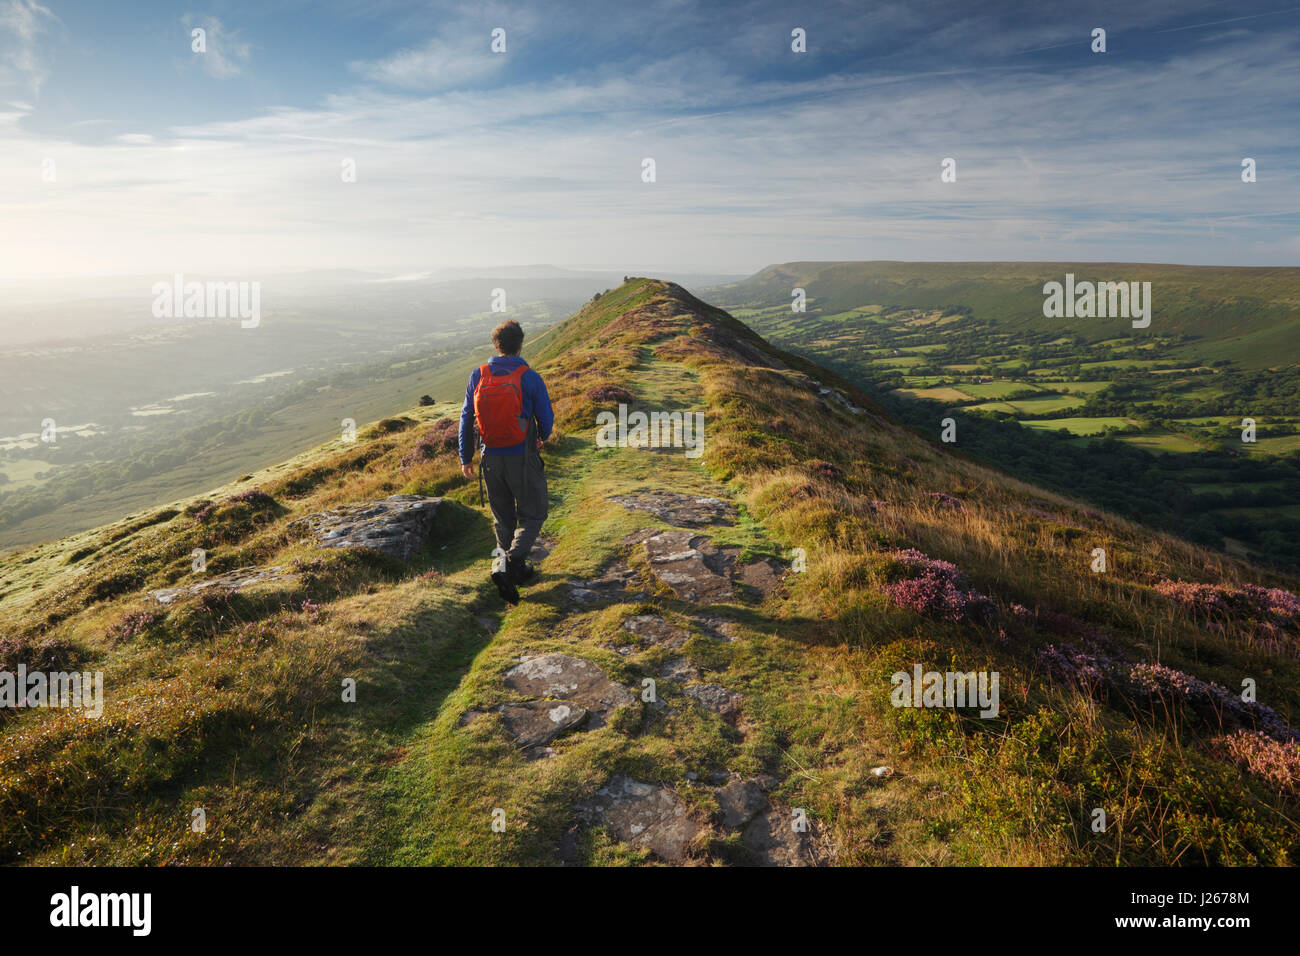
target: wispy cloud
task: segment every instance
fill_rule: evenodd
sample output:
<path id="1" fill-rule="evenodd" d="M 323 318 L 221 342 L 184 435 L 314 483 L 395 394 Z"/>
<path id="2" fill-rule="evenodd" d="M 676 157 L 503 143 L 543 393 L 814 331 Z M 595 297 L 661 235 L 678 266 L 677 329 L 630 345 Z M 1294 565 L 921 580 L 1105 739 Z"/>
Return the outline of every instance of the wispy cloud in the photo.
<path id="1" fill-rule="evenodd" d="M 13 85 L 36 97 L 49 74 L 37 50 L 38 37 L 53 23 L 59 20 L 48 8 L 32 0 L 6 0 L 0 3 L 0 90 Z M 21 104 L 29 109 L 30 104 Z"/>
<path id="2" fill-rule="evenodd" d="M 433 22 L 436 32 L 414 45 L 405 45 L 394 53 L 372 60 L 356 60 L 349 63 L 349 69 L 364 80 L 386 87 L 423 92 L 471 88 L 489 79 L 497 79 L 510 61 L 512 47 L 538 41 L 539 17 L 529 8 L 495 2 L 471 2 L 454 5 L 441 5 Z"/>
<path id="3" fill-rule="evenodd" d="M 430 39 L 418 48 L 403 50 L 381 60 L 372 62 L 358 61 L 349 64 L 349 68 L 367 80 L 384 85 L 414 90 L 439 90 L 471 86 L 500 72 L 506 62 L 506 56 L 489 54 L 486 36 L 473 37 L 483 48 L 475 51 L 469 37 L 456 41 L 441 37 Z"/>
<path id="4" fill-rule="evenodd" d="M 241 75 L 244 66 L 251 60 L 252 45 L 241 38 L 240 31 L 227 29 L 216 17 L 187 14 L 181 21 L 191 32 L 192 38 L 195 28 L 203 31 L 202 39 L 204 48 L 202 52 L 191 51 L 204 72 L 211 77 L 218 79 L 226 79 Z"/>

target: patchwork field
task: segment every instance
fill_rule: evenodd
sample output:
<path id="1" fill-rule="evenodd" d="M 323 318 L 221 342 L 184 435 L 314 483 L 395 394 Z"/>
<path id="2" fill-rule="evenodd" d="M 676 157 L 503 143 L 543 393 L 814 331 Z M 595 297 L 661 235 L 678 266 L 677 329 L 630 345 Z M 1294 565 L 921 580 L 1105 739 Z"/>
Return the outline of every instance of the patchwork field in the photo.
<path id="1" fill-rule="evenodd" d="M 1220 548 L 1230 539 L 1257 559 L 1300 564 L 1300 526 L 1281 505 L 1300 496 L 1300 270 L 1207 269 L 1116 264 L 1109 269 L 1148 273 L 1167 304 L 1145 330 L 1115 320 L 1045 320 L 1030 276 L 1056 269 L 1049 264 L 798 263 L 779 266 L 710 293 L 764 335 L 872 389 L 892 412 L 936 440 L 939 420 L 955 412 L 965 417 L 957 445 L 1024 478 L 1072 492 L 1091 485 L 1096 502 Z M 1188 470 L 1209 468 L 1218 484 L 1245 488 L 1267 476 L 1274 482 L 1254 492 L 1251 505 L 1225 509 L 1203 483 L 1186 480 Z M 1134 504 L 1129 477 L 1135 473 L 1158 476 L 1165 491 L 1155 500 Z M 807 313 L 790 313 L 788 281 L 807 289 Z M 1244 418 L 1256 422 L 1256 441 L 1242 442 Z M 1099 271 L 1095 265 L 1068 267 L 1075 272 Z"/>

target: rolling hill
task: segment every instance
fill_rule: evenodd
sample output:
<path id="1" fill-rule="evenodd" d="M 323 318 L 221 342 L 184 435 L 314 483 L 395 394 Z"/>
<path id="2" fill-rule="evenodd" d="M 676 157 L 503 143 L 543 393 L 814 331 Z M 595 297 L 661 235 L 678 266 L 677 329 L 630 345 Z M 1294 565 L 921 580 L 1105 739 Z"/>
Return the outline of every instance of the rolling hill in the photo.
<path id="1" fill-rule="evenodd" d="M 553 506 L 523 603 L 506 611 L 487 580 L 493 542 L 489 520 L 452 449 L 454 406 L 414 408 L 203 495 L 0 558 L 0 668 L 104 673 L 103 716 L 29 707 L 0 712 L 0 862 L 48 864 L 972 864 L 1295 864 L 1300 756 L 1292 723 L 1300 703 L 1300 609 L 1296 579 L 1224 557 L 1013 479 L 892 422 L 870 398 L 830 371 L 772 346 L 744 324 L 672 283 L 634 277 L 525 344 L 525 355 L 547 380 L 558 421 L 545 455 Z M 595 442 L 598 414 L 704 415 L 704 455 L 690 458 L 669 430 L 658 448 Z M 932 701 L 930 674 L 972 675 L 993 699 Z"/>
<path id="2" fill-rule="evenodd" d="M 1153 313 L 1149 335 L 1186 335 L 1194 339 L 1199 360 L 1233 359 L 1251 367 L 1294 366 L 1297 343 L 1296 323 L 1300 316 L 1300 267 L 1211 267 L 1136 263 L 962 262 L 799 262 L 770 266 L 744 281 L 719 287 L 721 301 L 744 299 L 790 302 L 792 287 L 805 287 L 823 314 L 843 313 L 872 302 L 901 309 L 933 310 L 962 305 L 984 320 L 994 320 L 999 330 L 1014 334 L 1017 330 L 1070 332 L 1092 343 L 1134 331 L 1124 319 L 1056 320 L 1043 316 L 1044 284 L 1074 273 L 1077 281 L 1151 282 Z"/>

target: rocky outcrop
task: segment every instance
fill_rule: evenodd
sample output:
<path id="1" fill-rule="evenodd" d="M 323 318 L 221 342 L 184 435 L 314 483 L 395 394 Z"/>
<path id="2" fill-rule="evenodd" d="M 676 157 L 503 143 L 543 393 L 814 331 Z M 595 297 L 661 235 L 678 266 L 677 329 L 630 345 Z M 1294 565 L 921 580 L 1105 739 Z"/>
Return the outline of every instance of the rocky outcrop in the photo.
<path id="1" fill-rule="evenodd" d="M 413 495 L 396 495 L 382 499 L 352 503 L 295 520 L 289 524 L 290 534 L 315 538 L 318 546 L 324 548 L 370 548 L 388 556 L 407 561 L 419 555 L 432 538 L 435 516 L 442 499 Z"/>
<path id="2" fill-rule="evenodd" d="M 715 791 L 715 796 L 723 813 L 723 826 L 734 829 L 745 825 L 758 814 L 768 808 L 769 804 L 767 796 L 756 781 L 738 779 L 731 782 Z"/>
<path id="3" fill-rule="evenodd" d="M 577 606 L 610 603 L 622 600 L 639 600 L 648 596 L 644 590 L 632 590 L 639 582 L 639 577 L 635 571 L 625 565 L 617 564 L 605 571 L 600 577 L 592 579 L 572 579 L 567 581 L 568 591 L 568 603 Z"/>
<path id="4" fill-rule="evenodd" d="M 664 679 L 679 682 L 683 682 L 699 679 L 699 670 L 685 657 L 677 657 L 666 661 L 660 668 L 657 675 Z"/>
<path id="5" fill-rule="evenodd" d="M 504 725 L 519 746 L 527 750 L 543 747 L 562 734 L 580 727 L 589 714 L 582 706 L 562 701 L 528 701 L 502 704 L 495 708 L 502 716 Z"/>
<path id="6" fill-rule="evenodd" d="M 548 654 L 524 659 L 503 676 L 506 688 L 529 699 L 510 701 L 482 709 L 470 709 L 461 716 L 460 726 L 469 725 L 489 711 L 500 714 L 506 731 L 529 759 L 553 756 L 555 752 L 548 745 L 558 737 L 572 731 L 597 729 L 604 726 L 614 711 L 635 701 L 636 697 L 629 689 L 610 680 L 603 670 L 586 660 L 561 654 Z"/>
<path id="7" fill-rule="evenodd" d="M 625 543 L 641 545 L 654 579 L 671 590 L 680 600 L 702 605 L 733 602 L 737 600 L 737 585 L 745 598 L 752 601 L 770 595 L 781 583 L 786 569 L 768 557 L 738 567 L 737 560 L 741 553 L 741 548 L 716 545 L 708 536 L 677 529 L 659 531 L 645 529 L 628 537 Z"/>

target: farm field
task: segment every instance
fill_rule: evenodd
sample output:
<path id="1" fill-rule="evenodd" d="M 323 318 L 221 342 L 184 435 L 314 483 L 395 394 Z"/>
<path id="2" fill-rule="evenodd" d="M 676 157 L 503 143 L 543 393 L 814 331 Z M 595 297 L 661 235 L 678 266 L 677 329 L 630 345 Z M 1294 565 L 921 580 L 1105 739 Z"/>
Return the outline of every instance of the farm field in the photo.
<path id="1" fill-rule="evenodd" d="M 1075 435 L 1083 436 L 1100 434 L 1107 428 L 1123 428 L 1139 424 L 1133 418 L 1113 417 L 1068 418 L 1046 419 L 1022 422 L 1026 427 L 1047 431 L 1065 430 Z"/>
<path id="2" fill-rule="evenodd" d="M 1018 399 L 1013 401 L 993 402 L 972 406 L 973 410 L 1002 412 L 1023 418 L 1045 418 L 1059 412 L 1075 408 L 1082 404 L 1082 399 L 1062 396 L 1050 396 L 1041 398 Z"/>

